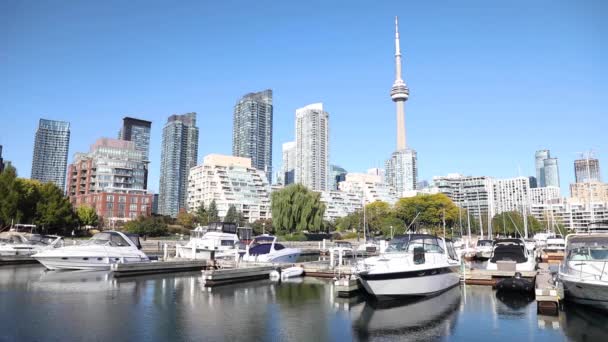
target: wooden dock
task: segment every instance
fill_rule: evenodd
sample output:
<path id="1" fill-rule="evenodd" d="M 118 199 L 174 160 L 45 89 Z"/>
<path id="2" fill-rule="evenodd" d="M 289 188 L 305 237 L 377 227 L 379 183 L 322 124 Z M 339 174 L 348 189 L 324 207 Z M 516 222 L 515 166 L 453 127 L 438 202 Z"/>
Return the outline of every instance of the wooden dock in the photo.
<path id="1" fill-rule="evenodd" d="M 476 285 L 482 285 L 495 286 L 497 281 L 502 278 L 510 278 L 515 275 L 516 271 L 488 270 L 482 269 L 477 269 L 465 268 L 465 270 L 461 272 L 461 277 L 465 284 Z M 521 274 L 523 278 L 534 279 L 537 273 L 536 271 L 517 271 Z"/>
<path id="2" fill-rule="evenodd" d="M 205 287 L 210 287 L 249 281 L 263 279 L 268 279 L 271 272 L 277 269 L 277 266 L 270 264 L 268 265 L 263 265 L 259 266 L 253 265 L 239 265 L 242 267 L 229 269 L 227 268 L 207 270 L 203 271 L 202 281 Z"/>
<path id="3" fill-rule="evenodd" d="M 559 315 L 559 304 L 560 300 L 563 296 L 561 295 L 558 287 L 557 287 L 553 278 L 553 274 L 549 270 L 549 264 L 543 263 L 539 265 L 539 271 L 536 277 L 535 288 L 535 296 L 537 304 L 537 313 L 544 315 Z"/>
<path id="4" fill-rule="evenodd" d="M 352 267 L 348 265 L 336 266 L 332 268 L 327 262 L 308 262 L 300 264 L 304 269 L 304 275 L 309 276 L 323 278 L 338 278 L 344 276 L 350 276 L 352 273 Z"/>
<path id="5" fill-rule="evenodd" d="M 27 256 L 20 255 L 16 256 L 4 256 L 0 257 L 0 266 L 7 265 L 12 265 L 31 264 L 36 264 L 39 262 L 38 261 L 30 256 Z"/>
<path id="6" fill-rule="evenodd" d="M 114 277 L 120 277 L 152 274 L 191 271 L 197 271 L 214 266 L 206 260 L 172 260 L 170 261 L 164 261 L 144 263 L 114 264 L 111 265 L 111 270 Z"/>
<path id="7" fill-rule="evenodd" d="M 361 289 L 361 285 L 358 278 L 348 276 L 350 277 L 339 279 L 334 282 L 335 288 L 335 292 L 338 297 L 345 298 L 351 297 L 357 295 Z"/>

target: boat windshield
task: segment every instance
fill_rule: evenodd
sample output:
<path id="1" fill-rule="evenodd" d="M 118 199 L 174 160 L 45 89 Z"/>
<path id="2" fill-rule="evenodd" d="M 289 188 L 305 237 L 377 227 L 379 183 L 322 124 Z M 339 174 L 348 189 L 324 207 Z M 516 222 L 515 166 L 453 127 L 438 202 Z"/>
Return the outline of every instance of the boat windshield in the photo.
<path id="1" fill-rule="evenodd" d="M 401 236 L 397 236 L 391 240 L 385 252 L 388 253 L 402 253 L 413 252 L 415 248 L 422 247 L 426 253 L 444 253 L 444 245 L 443 240 L 431 235 L 405 235 Z"/>
<path id="2" fill-rule="evenodd" d="M 115 247 L 124 247 L 129 246 L 129 243 L 120 235 L 114 232 L 102 232 L 96 234 L 89 240 L 84 245 L 109 245 Z"/>
<path id="3" fill-rule="evenodd" d="M 492 247 L 493 243 L 493 241 L 491 240 L 478 240 L 477 242 L 477 246 L 480 247 Z"/>
<path id="4" fill-rule="evenodd" d="M 574 237 L 569 241 L 567 258 L 570 260 L 581 260 L 604 261 L 608 260 L 608 237 Z"/>

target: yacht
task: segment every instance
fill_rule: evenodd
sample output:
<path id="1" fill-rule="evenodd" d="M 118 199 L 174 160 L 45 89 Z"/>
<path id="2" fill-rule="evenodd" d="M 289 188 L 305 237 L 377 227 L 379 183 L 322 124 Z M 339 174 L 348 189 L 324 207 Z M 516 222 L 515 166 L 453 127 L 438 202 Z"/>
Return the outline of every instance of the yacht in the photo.
<path id="1" fill-rule="evenodd" d="M 566 246 L 566 257 L 559 270 L 559 281 L 562 283 L 566 300 L 581 304 L 589 305 L 603 309 L 608 311 L 608 230 L 595 232 L 570 234 L 565 238 Z"/>
<path id="2" fill-rule="evenodd" d="M 547 238 L 545 246 L 541 249 L 540 254 L 541 260 L 545 262 L 557 261 L 561 262 L 564 258 L 565 254 L 565 240 L 560 236 L 555 236 L 553 237 Z"/>
<path id="3" fill-rule="evenodd" d="M 210 259 L 212 251 L 215 259 L 224 258 L 234 258 L 236 253 L 239 251 L 238 244 L 240 240 L 237 234 L 237 226 L 233 223 L 212 223 L 205 227 L 198 227 L 191 232 L 191 236 L 189 242 L 184 245 L 176 245 L 176 258 L 201 259 Z"/>
<path id="4" fill-rule="evenodd" d="M 12 231 L 10 232 L 0 233 L 0 256 L 30 256 L 46 249 L 53 248 L 63 244 L 62 237 L 52 235 L 26 234 Z"/>
<path id="5" fill-rule="evenodd" d="M 500 239 L 495 241 L 492 254 L 487 263 L 486 270 L 497 270 L 499 261 L 511 261 L 516 263 L 515 267 L 516 267 L 515 271 L 534 271 L 536 266 L 536 261 L 533 253 L 528 250 L 523 240 L 519 239 Z"/>
<path id="6" fill-rule="evenodd" d="M 492 254 L 493 250 L 493 241 L 491 240 L 487 240 L 481 239 L 477 241 L 476 246 L 476 252 L 475 257 L 478 259 L 482 260 L 486 260 L 490 258 Z"/>
<path id="7" fill-rule="evenodd" d="M 48 269 L 53 270 L 69 269 L 78 270 L 109 270 L 112 264 L 121 263 L 132 263 L 149 262 L 149 258 L 141 250 L 138 234 L 127 234 L 116 231 L 105 231 L 95 234 L 92 238 L 80 245 L 68 246 L 45 250 L 32 256 Z"/>
<path id="8" fill-rule="evenodd" d="M 421 297 L 435 295 L 459 284 L 460 278 L 458 273 L 459 261 L 451 241 L 431 235 L 423 234 L 409 234 L 397 236 L 391 240 L 385 252 L 381 255 L 364 259 L 357 264 L 354 269 L 366 291 L 373 296 L 379 299 L 397 297 Z"/>
<path id="9" fill-rule="evenodd" d="M 265 234 L 254 238 L 243 255 L 242 260 L 248 262 L 261 262 L 284 263 L 292 263 L 296 262 L 302 250 L 295 248 L 287 248 L 277 242 L 277 237 Z"/>

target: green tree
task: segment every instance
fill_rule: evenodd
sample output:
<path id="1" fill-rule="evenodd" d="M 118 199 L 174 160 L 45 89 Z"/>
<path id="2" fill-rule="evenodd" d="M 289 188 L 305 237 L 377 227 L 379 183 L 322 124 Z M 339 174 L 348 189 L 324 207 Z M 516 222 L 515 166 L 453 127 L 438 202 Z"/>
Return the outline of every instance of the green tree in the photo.
<path id="1" fill-rule="evenodd" d="M 517 211 L 510 211 L 498 214 L 493 217 L 492 222 L 493 232 L 496 234 L 516 236 L 517 235 L 524 236 L 524 228 L 523 215 Z M 528 232 L 530 236 L 535 233 L 543 230 L 542 224 L 537 219 L 531 215 L 527 215 Z"/>
<path id="2" fill-rule="evenodd" d="M 239 213 L 238 213 L 236 208 L 234 205 L 230 205 L 225 217 L 224 216 L 223 222 L 238 223 L 239 223 Z"/>
<path id="3" fill-rule="evenodd" d="M 23 214 L 19 212 L 18 207 L 19 199 L 20 197 L 18 184 L 16 180 L 17 174 L 16 170 L 13 166 L 9 165 L 0 174 L 0 228 L 10 226 L 12 220 L 18 220 L 15 222 L 19 222 Z"/>
<path id="4" fill-rule="evenodd" d="M 35 222 L 38 226 L 51 232 L 66 232 L 72 229 L 77 221 L 73 211 L 72 206 L 67 197 L 64 196 L 62 190 L 52 183 L 44 183 L 40 189 L 40 200 L 36 206 L 36 215 Z"/>
<path id="5" fill-rule="evenodd" d="M 183 227 L 189 229 L 193 229 L 194 227 L 195 221 L 195 217 L 194 215 L 189 213 L 185 210 L 180 210 L 176 218 L 176 222 Z"/>
<path id="6" fill-rule="evenodd" d="M 406 226 L 409 226 L 417 215 L 416 221 L 411 227 L 430 229 L 439 229 L 442 225 L 445 216 L 446 227 L 453 227 L 459 220 L 459 211 L 457 206 L 444 194 L 434 194 L 432 195 L 420 195 L 412 197 L 399 199 L 395 206 L 395 216 L 403 221 Z"/>
<path id="7" fill-rule="evenodd" d="M 95 209 L 90 206 L 86 205 L 81 205 L 76 209 L 76 213 L 79 221 L 82 226 L 90 226 L 97 227 L 99 219 Z"/>
<path id="8" fill-rule="evenodd" d="M 320 202 L 320 194 L 309 190 L 300 184 L 292 184 L 271 194 L 271 204 L 273 221 L 275 229 L 280 232 L 285 233 L 292 233 L 295 231 L 319 231 L 323 229 L 323 215 L 326 207 Z"/>
<path id="9" fill-rule="evenodd" d="M 168 227 L 161 217 L 140 217 L 135 220 L 132 220 L 126 223 L 123 228 L 126 232 L 153 237 L 156 236 L 163 236 L 168 234 Z"/>
<path id="10" fill-rule="evenodd" d="M 204 202 L 201 202 L 201 203 L 197 210 L 195 214 L 196 218 L 196 222 L 201 225 L 204 226 L 208 225 L 209 220 L 207 211 L 205 208 Z"/>
<path id="11" fill-rule="evenodd" d="M 268 219 L 259 219 L 253 222 L 251 225 L 252 230 L 255 235 L 259 235 L 265 233 L 270 234 L 274 234 L 273 222 L 270 218 Z"/>
<path id="12" fill-rule="evenodd" d="M 215 199 L 213 200 L 212 200 L 207 211 L 208 219 L 208 223 L 213 222 L 218 222 L 219 220 L 219 215 Z"/>
<path id="13" fill-rule="evenodd" d="M 362 225 L 363 215 L 361 210 L 351 213 L 344 217 L 336 219 L 333 223 L 338 231 L 357 231 L 361 229 Z"/>

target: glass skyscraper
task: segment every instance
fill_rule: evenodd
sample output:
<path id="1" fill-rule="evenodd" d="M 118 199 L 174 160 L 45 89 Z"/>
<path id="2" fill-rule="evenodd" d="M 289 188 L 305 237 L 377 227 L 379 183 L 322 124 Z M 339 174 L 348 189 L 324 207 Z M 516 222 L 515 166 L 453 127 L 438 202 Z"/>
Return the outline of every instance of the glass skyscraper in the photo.
<path id="1" fill-rule="evenodd" d="M 197 161 L 198 147 L 198 127 L 196 127 L 196 113 L 188 113 L 183 115 L 174 115 L 170 116 L 163 129 L 162 145 L 161 149 L 161 163 L 159 200 L 158 205 L 159 214 L 176 217 L 181 208 L 186 208 L 187 190 L 189 170 L 196 165 Z"/>
<path id="2" fill-rule="evenodd" d="M 260 92 L 247 94 L 240 99 L 234 107 L 233 122 L 232 151 L 233 156 L 251 158 L 253 167 L 266 173 L 266 176 L 270 184 L 272 184 L 272 144 L 273 122 L 273 111 L 272 90 L 268 89 Z"/>
<path id="3" fill-rule="evenodd" d="M 324 191 L 328 189 L 329 173 L 329 114 L 323 108 L 323 103 L 315 103 L 296 110 L 296 142 L 295 183 L 299 183 L 315 191 Z"/>
<path id="4" fill-rule="evenodd" d="M 550 153 L 549 150 L 538 150 L 535 154 L 535 162 L 536 174 L 537 186 L 540 187 L 546 187 L 544 165 L 544 160 L 550 157 Z"/>
<path id="5" fill-rule="evenodd" d="M 43 182 L 52 182 L 58 186 L 62 191 L 65 191 L 65 186 L 67 163 L 70 135 L 70 125 L 68 122 L 40 119 L 38 128 L 36 132 L 35 139 L 32 164 L 31 178 Z"/>
<path id="6" fill-rule="evenodd" d="M 536 151 L 535 156 L 536 178 L 538 188 L 539 187 L 547 187 L 549 186 L 560 187 L 559 174 L 558 163 L 558 159 L 554 157 L 551 157 L 550 151 L 545 149 Z"/>
<path id="7" fill-rule="evenodd" d="M 135 144 L 135 149 L 143 153 L 145 165 L 144 178 L 144 189 L 147 189 L 148 177 L 149 153 L 151 122 L 139 119 L 129 117 L 125 117 L 123 120 L 123 125 L 119 133 L 119 139 L 129 141 L 133 141 Z"/>

